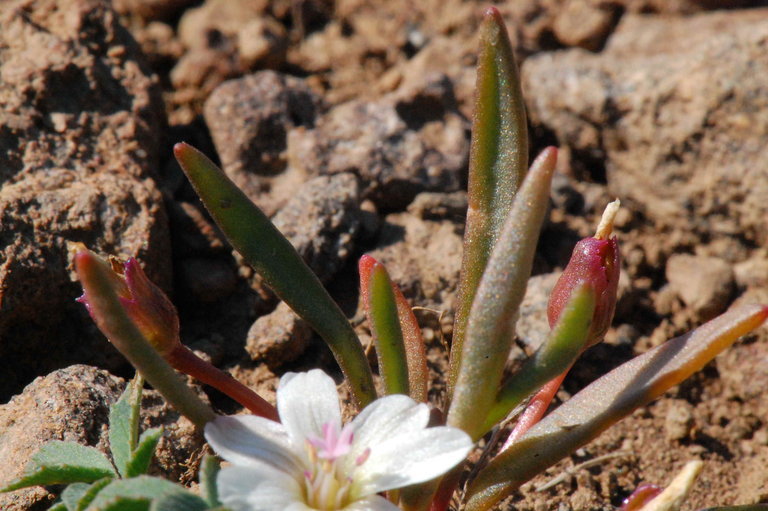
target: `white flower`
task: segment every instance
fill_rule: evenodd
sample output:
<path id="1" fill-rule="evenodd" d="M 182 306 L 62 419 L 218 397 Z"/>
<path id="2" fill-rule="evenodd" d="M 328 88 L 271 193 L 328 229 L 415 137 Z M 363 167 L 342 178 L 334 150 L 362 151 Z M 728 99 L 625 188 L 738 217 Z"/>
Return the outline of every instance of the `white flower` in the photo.
<path id="1" fill-rule="evenodd" d="M 277 404 L 282 424 L 256 416 L 219 417 L 205 427 L 206 439 L 215 451 L 232 464 L 221 469 L 217 479 L 220 501 L 233 511 L 294 511 L 313 510 L 383 511 L 398 510 L 396 506 L 377 493 L 429 480 L 444 473 L 464 459 L 472 446 L 471 440 L 463 431 L 447 426 L 428 428 L 429 408 L 403 395 L 386 396 L 371 403 L 350 423 L 342 427 L 338 395 L 334 381 L 319 369 L 305 373 L 289 373 L 282 377 L 277 392 Z"/>

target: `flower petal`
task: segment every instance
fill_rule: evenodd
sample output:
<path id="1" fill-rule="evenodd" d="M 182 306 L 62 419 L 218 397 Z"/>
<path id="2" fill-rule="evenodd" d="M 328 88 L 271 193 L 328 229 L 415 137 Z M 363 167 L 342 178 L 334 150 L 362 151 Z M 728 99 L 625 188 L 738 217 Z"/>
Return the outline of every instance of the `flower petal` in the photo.
<path id="1" fill-rule="evenodd" d="M 323 424 L 331 424 L 338 430 L 341 426 L 341 413 L 336 385 L 332 378 L 319 369 L 315 369 L 305 373 L 288 373 L 281 378 L 277 391 L 277 406 L 281 421 L 291 439 L 297 448 L 303 449 L 307 437 L 323 437 Z"/>
<path id="2" fill-rule="evenodd" d="M 398 507 L 383 497 L 376 495 L 372 495 L 359 500 L 358 500 L 343 508 L 343 511 L 401 511 Z"/>
<path id="3" fill-rule="evenodd" d="M 304 504 L 300 486 L 293 478 L 274 467 L 265 464 L 256 466 L 231 466 L 223 467 L 217 477 L 218 494 L 222 504 L 233 511 L 281 511 L 285 510 L 304 511 L 309 509 Z"/>
<path id="4" fill-rule="evenodd" d="M 425 428 L 429 420 L 429 410 L 427 405 L 418 403 L 409 397 L 404 395 L 394 394 L 378 399 L 365 408 L 351 423 L 354 437 L 352 449 L 349 458 L 354 459 L 363 454 L 366 448 L 371 447 L 401 435 L 407 436 L 414 432 Z"/>
<path id="5" fill-rule="evenodd" d="M 386 441 L 369 445 L 371 450 L 368 459 L 358 467 L 354 475 L 354 487 L 351 493 L 355 496 L 363 496 L 430 480 L 446 472 L 464 459 L 473 446 L 469 436 L 457 428 L 442 426 L 411 431 L 407 434 L 397 435 Z"/>
<path id="6" fill-rule="evenodd" d="M 298 456 L 293 451 L 293 446 L 285 429 L 281 424 L 261 417 L 250 415 L 239 416 L 220 416 L 205 426 L 205 438 L 217 454 L 229 462 L 242 466 L 255 466 L 259 467 L 264 464 L 271 465 L 294 477 L 303 477 L 303 466 Z"/>

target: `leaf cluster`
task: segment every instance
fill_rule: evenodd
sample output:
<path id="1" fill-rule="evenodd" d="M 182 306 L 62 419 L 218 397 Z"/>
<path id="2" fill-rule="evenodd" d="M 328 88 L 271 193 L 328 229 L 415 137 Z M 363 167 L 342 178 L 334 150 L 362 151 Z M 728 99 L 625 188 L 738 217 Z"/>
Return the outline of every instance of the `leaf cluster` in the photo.
<path id="1" fill-rule="evenodd" d="M 109 443 L 111 459 L 96 448 L 66 441 L 52 441 L 47 443 L 32 457 L 23 474 L 0 490 L 6 492 L 34 486 L 66 485 L 59 500 L 51 507 L 51 511 L 186 511 L 225 510 L 220 505 L 216 492 L 215 478 L 218 471 L 218 461 L 209 455 L 204 458 L 200 472 L 201 497 L 196 495 L 179 485 L 158 477 L 147 475 L 151 461 L 163 432 L 162 428 L 147 429 L 139 435 L 140 409 L 143 379 L 139 375 L 127 385 L 120 398 L 109 409 Z"/>

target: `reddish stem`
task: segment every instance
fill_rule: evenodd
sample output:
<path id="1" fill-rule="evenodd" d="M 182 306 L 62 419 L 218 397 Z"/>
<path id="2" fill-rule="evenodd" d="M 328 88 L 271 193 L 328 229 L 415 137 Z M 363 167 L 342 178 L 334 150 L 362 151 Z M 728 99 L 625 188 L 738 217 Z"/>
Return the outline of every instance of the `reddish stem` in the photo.
<path id="1" fill-rule="evenodd" d="M 229 396 L 256 415 L 279 422 L 277 410 L 263 398 L 228 374 L 195 355 L 190 349 L 180 343 L 166 358 L 169 364 L 175 369 L 191 376 Z"/>
<path id="2" fill-rule="evenodd" d="M 568 372 L 566 369 L 562 374 L 551 380 L 539 389 L 526 407 L 506 441 L 502 447 L 500 452 L 504 451 L 525 433 L 533 426 L 540 421 L 546 411 Z"/>
<path id="3" fill-rule="evenodd" d="M 461 463 L 444 476 L 432 500 L 429 511 L 446 511 L 457 488 L 460 480 L 463 469 L 463 463 Z"/>

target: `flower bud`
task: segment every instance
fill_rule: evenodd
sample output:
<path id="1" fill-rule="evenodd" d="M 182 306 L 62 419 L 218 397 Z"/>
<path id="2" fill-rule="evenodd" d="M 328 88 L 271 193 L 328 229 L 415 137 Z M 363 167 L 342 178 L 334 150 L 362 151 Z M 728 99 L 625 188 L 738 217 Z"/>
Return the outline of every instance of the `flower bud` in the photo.
<path id="1" fill-rule="evenodd" d="M 609 238 L 613 219 L 618 209 L 618 200 L 607 207 L 596 236 L 582 239 L 575 247 L 568 265 L 554 287 L 548 303 L 548 318 L 551 328 L 555 325 L 563 309 L 567 304 L 574 289 L 585 283 L 591 287 L 595 295 L 595 309 L 590 330 L 585 348 L 600 342 L 611 323 L 614 314 L 620 269 L 620 254 L 616 237 Z"/>
<path id="2" fill-rule="evenodd" d="M 110 259 L 112 270 L 112 287 L 125 311 L 131 320 L 149 343 L 164 357 L 172 353 L 175 348 L 180 345 L 179 326 L 179 319 L 175 308 L 163 291 L 149 280 L 136 259 L 132 258 L 123 264 L 114 259 Z M 76 300 L 84 305 L 98 325 L 100 320 L 95 315 L 95 311 L 90 302 L 88 291 Z M 83 254 L 89 254 L 94 257 L 91 253 L 81 252 L 75 257 L 88 257 Z M 87 265 L 79 265 L 79 268 L 87 268 Z"/>

